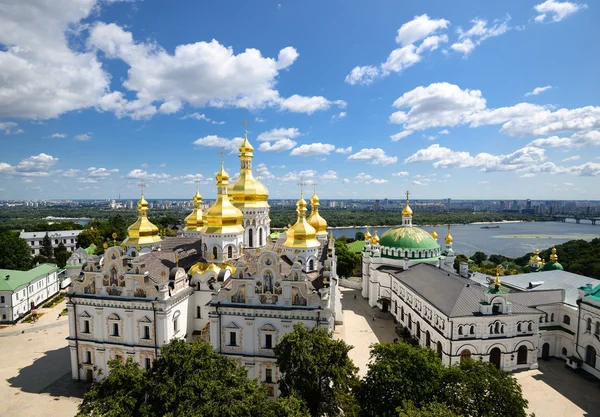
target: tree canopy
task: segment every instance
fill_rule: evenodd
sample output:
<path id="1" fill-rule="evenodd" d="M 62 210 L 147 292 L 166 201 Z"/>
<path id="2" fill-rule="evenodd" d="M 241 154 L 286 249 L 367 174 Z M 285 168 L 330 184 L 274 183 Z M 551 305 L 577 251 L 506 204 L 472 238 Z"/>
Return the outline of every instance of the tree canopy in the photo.
<path id="1" fill-rule="evenodd" d="M 335 244 L 335 250 L 337 258 L 337 272 L 338 276 L 343 277 L 352 277 L 356 268 L 359 264 L 361 259 L 360 255 L 350 251 L 346 245 L 346 240 L 342 239 L 336 239 Z"/>
<path id="2" fill-rule="evenodd" d="M 304 401 L 312 417 L 326 416 L 348 416 L 357 415 L 358 409 L 354 397 L 354 393 L 358 387 L 360 382 L 357 374 L 358 368 L 354 366 L 347 353 L 353 348 L 341 340 L 334 340 L 331 335 L 326 329 L 316 327 L 310 330 L 301 323 L 294 326 L 294 331 L 285 335 L 273 350 L 278 357 L 277 362 L 282 376 L 279 382 L 279 386 L 282 396 L 289 396 L 295 393 Z"/>
<path id="3" fill-rule="evenodd" d="M 0 233 L 0 268 L 4 269 L 21 270 L 29 270 L 32 266 L 32 262 L 31 247 L 28 245 L 26 240 L 19 237 L 17 232 L 5 231 Z"/>
<path id="4" fill-rule="evenodd" d="M 175 339 L 161 348 L 161 355 L 153 364 L 151 370 L 144 370 L 130 360 L 124 364 L 119 361 L 110 361 L 111 370 L 106 378 L 92 385 L 79 408 L 79 416 L 103 415 L 107 417 L 148 416 L 259 417 L 304 417 L 308 415 L 302 401 L 293 396 L 276 400 L 269 398 L 265 389 L 258 385 L 256 381 L 247 378 L 247 371 L 235 361 L 216 352 L 208 342 L 198 341 L 188 343 L 179 339 Z"/>

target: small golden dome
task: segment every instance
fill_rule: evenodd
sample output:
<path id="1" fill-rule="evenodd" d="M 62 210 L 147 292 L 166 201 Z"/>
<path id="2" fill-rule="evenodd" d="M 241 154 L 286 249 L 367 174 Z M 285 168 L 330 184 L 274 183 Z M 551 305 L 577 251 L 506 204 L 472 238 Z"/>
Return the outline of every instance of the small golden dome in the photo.
<path id="1" fill-rule="evenodd" d="M 202 197 L 197 188 L 197 190 L 193 197 L 194 205 L 194 209 L 190 215 L 185 218 L 185 231 L 200 231 L 204 223 L 203 217 L 203 213 L 201 207 L 202 201 Z"/>
<path id="2" fill-rule="evenodd" d="M 327 236 L 327 222 L 319 213 L 319 205 L 320 207 L 319 199 L 315 191 L 314 195 L 310 198 L 312 211 L 310 215 L 307 220 L 310 225 L 316 230 L 318 236 Z"/>
<path id="3" fill-rule="evenodd" d="M 431 234 L 432 237 L 436 240 L 438 239 L 438 235 L 435 229 L 436 227 L 434 224 L 434 228 Z"/>
<path id="4" fill-rule="evenodd" d="M 368 227 L 364 235 L 365 241 L 370 241 L 371 237 L 372 237 L 370 233 Z"/>
<path id="5" fill-rule="evenodd" d="M 376 245 L 378 245 L 380 241 L 380 237 L 379 239 L 378 235 L 376 230 L 375 233 L 373 237 L 371 239 L 371 244 Z"/>
<path id="6" fill-rule="evenodd" d="M 534 252 L 534 254 L 532 258 L 530 258 L 530 262 L 531 261 L 534 263 L 541 263 L 542 261 L 541 257 L 539 255 L 539 249 L 536 248 Z"/>
<path id="7" fill-rule="evenodd" d="M 149 221 L 147 217 L 148 203 L 144 197 L 143 191 L 141 197 L 138 203 L 138 220 L 128 228 L 128 237 L 123 243 L 126 245 L 140 245 L 156 243 L 161 241 L 158 227 Z"/>
<path id="8" fill-rule="evenodd" d="M 453 239 L 450 233 L 450 225 L 448 225 L 448 232 L 445 238 L 445 241 L 448 245 L 453 243 Z"/>
<path id="9" fill-rule="evenodd" d="M 557 252 L 555 246 L 554 248 L 553 246 L 552 251 L 550 258 L 550 261 L 553 262 L 557 262 L 558 260 Z"/>
<path id="10" fill-rule="evenodd" d="M 205 234 L 233 234 L 242 233 L 244 229 L 242 226 L 243 216 L 242 212 L 231 203 L 227 194 L 227 189 L 229 176 L 224 169 L 223 163 L 221 163 L 221 169 L 216 175 L 218 194 L 215 202 L 203 215 L 204 223 L 201 232 Z"/>
<path id="11" fill-rule="evenodd" d="M 402 211 L 402 215 L 405 217 L 410 217 L 413 215 L 413 211 L 412 210 L 408 204 L 408 200 L 405 207 Z"/>
<path id="12" fill-rule="evenodd" d="M 240 168 L 240 174 L 238 179 L 233 183 L 229 185 L 228 192 L 231 200 L 234 206 L 240 209 L 249 208 L 268 208 L 268 190 L 258 179 L 254 178 L 252 170 L 253 148 L 247 138 L 247 132 L 246 132 L 242 143 L 239 148 Z"/>
<path id="13" fill-rule="evenodd" d="M 315 248 L 320 245 L 316 237 L 316 229 L 308 223 L 306 219 L 307 205 L 301 194 L 300 199 L 296 202 L 298 216 L 295 224 L 286 232 L 287 238 L 283 245 L 284 247 L 297 248 Z"/>

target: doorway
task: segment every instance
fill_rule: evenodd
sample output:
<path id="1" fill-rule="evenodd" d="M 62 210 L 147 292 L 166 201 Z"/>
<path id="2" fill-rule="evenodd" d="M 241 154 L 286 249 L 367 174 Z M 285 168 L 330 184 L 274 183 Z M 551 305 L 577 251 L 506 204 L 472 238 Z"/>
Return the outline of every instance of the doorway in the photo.
<path id="1" fill-rule="evenodd" d="M 527 358 L 528 354 L 527 347 L 524 345 L 523 345 L 519 347 L 517 354 L 517 364 L 527 364 Z"/>
<path id="2" fill-rule="evenodd" d="M 86 372 L 86 381 L 89 382 L 93 382 L 93 370 L 91 369 L 87 369 Z"/>
<path id="3" fill-rule="evenodd" d="M 500 369 L 501 363 L 501 352 L 499 348 L 496 347 L 492 349 L 490 353 L 490 357 L 489 361 L 496 366 L 497 369 Z"/>
<path id="4" fill-rule="evenodd" d="M 542 359 L 547 360 L 551 359 L 549 353 L 550 347 L 549 343 L 544 343 L 542 349 Z"/>

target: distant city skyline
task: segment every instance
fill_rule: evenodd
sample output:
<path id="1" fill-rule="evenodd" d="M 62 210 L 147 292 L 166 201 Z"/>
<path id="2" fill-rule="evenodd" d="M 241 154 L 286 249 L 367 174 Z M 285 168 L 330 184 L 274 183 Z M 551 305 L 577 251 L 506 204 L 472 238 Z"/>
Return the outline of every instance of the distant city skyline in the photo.
<path id="1" fill-rule="evenodd" d="M 223 148 L 225 168 L 234 180 L 239 169 L 237 150 L 246 129 L 255 151 L 254 172 L 269 189 L 271 199 L 297 199 L 299 177 L 317 181 L 321 199 L 400 198 L 407 188 L 415 198 L 581 200 L 600 199 L 600 85 L 597 74 L 600 58 L 588 45 L 600 35 L 600 10 L 594 2 L 552 0 L 485 2 L 475 0 L 416 2 L 385 0 L 375 3 L 352 0 L 342 3 L 316 1 L 293 2 L 181 1 L 169 5 L 159 0 L 68 0 L 53 2 L 8 2 L 0 18 L 0 42 L 0 142 L 0 199 L 116 199 L 119 195 L 136 198 L 140 178 L 148 183 L 146 194 L 151 199 L 192 198 L 199 178 L 203 197 L 215 198 L 215 176 Z"/>

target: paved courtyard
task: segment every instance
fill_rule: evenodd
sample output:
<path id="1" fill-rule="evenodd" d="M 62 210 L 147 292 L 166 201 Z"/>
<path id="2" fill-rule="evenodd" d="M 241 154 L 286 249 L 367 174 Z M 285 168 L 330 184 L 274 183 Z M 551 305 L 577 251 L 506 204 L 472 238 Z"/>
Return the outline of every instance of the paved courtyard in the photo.
<path id="1" fill-rule="evenodd" d="M 0 349 L 5 357 L 0 363 L 0 416 L 36 416 L 40 415 L 63 416 L 74 416 L 77 412 L 77 408 L 87 388 L 86 384 L 74 382 L 71 378 L 70 359 L 66 338 L 68 334 L 68 323 L 66 315 L 57 320 L 58 313 L 66 306 L 64 302 L 52 309 L 43 309 L 46 314 L 35 324 L 22 323 L 0 329 Z"/>
<path id="2" fill-rule="evenodd" d="M 515 376 L 522 386 L 524 396 L 529 402 L 528 413 L 535 413 L 537 417 L 600 417 L 600 381 L 587 378 L 566 368 L 564 361 L 557 359 L 549 361 L 540 361 L 540 369 L 516 373 Z M 395 338 L 393 318 L 389 313 L 382 313 L 379 309 L 370 307 L 360 294 L 360 290 L 341 288 L 344 322 L 343 326 L 336 326 L 335 337 L 344 340 L 349 344 L 354 346 L 349 355 L 358 368 L 361 377 L 366 374 L 369 357 L 369 346 L 374 343 L 381 342 L 391 342 Z M 376 318 L 373 322 L 373 314 Z"/>

